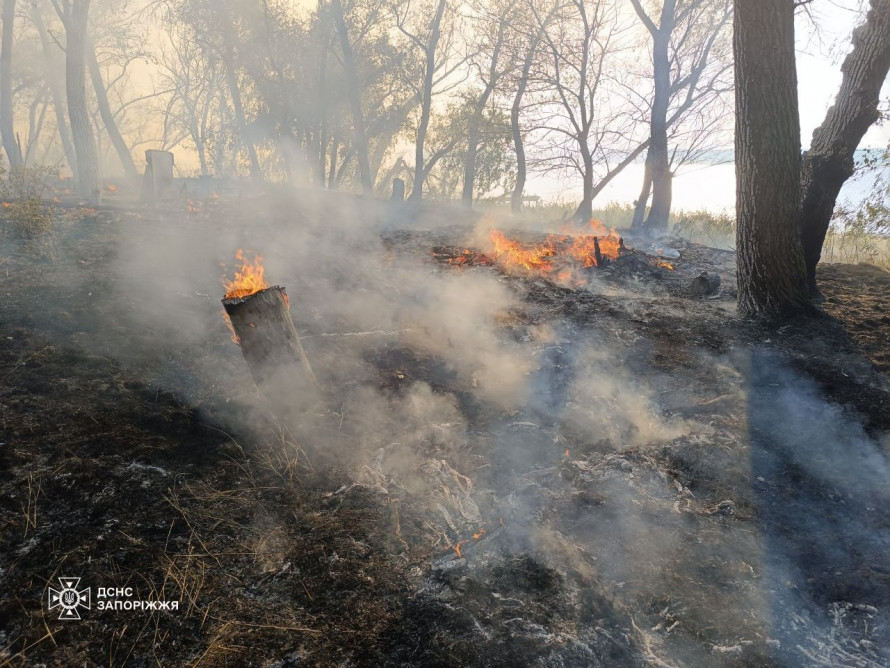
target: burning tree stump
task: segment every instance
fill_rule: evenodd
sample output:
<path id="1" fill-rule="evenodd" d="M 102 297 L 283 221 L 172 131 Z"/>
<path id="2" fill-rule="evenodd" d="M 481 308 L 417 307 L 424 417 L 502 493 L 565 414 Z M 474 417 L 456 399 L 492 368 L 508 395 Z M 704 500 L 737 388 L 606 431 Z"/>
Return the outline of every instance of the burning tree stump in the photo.
<path id="1" fill-rule="evenodd" d="M 266 288 L 245 296 L 225 298 L 222 302 L 251 373 L 258 387 L 267 394 L 274 396 L 279 392 L 309 387 L 317 388 L 318 384 L 289 313 L 286 290 L 278 285 Z"/>

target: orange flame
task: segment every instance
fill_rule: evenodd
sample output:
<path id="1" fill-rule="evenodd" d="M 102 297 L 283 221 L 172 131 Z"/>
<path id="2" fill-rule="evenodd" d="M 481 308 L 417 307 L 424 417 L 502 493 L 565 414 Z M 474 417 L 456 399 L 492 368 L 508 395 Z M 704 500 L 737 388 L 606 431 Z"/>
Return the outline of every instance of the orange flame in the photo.
<path id="1" fill-rule="evenodd" d="M 271 286 L 264 279 L 263 257 L 255 254 L 253 263 L 248 263 L 242 249 L 237 249 L 235 256 L 241 263 L 241 267 L 236 270 L 234 280 L 230 281 L 223 275 L 222 279 L 226 299 L 245 297 Z M 224 311 L 223 315 L 226 324 L 231 333 L 231 340 L 235 343 L 240 345 L 240 338 L 236 333 L 228 315 Z M 287 299 L 285 294 L 286 304 Z"/>
<path id="2" fill-rule="evenodd" d="M 462 558 L 461 546 L 469 542 L 468 540 L 463 540 L 455 544 L 454 548 L 453 548 L 458 557 L 458 558 Z"/>
<path id="3" fill-rule="evenodd" d="M 457 542 L 453 547 L 453 551 L 457 554 L 458 558 L 462 558 L 462 546 L 470 542 L 468 538 Z M 481 527 L 477 532 L 472 534 L 473 541 L 478 541 L 487 533 L 485 528 Z M 501 525 L 503 522 L 501 519 Z"/>
<path id="4" fill-rule="evenodd" d="M 607 229 L 600 220 L 590 220 L 590 232 L 584 235 L 566 234 L 549 234 L 543 242 L 535 244 L 525 244 L 515 239 L 508 238 L 504 233 L 494 229 L 489 236 L 494 248 L 490 256 L 505 269 L 523 272 L 542 274 L 558 282 L 574 282 L 574 269 L 580 267 L 586 268 L 598 266 L 599 258 L 615 259 L 619 256 L 621 245 L 621 236 L 613 229 Z"/>
<path id="5" fill-rule="evenodd" d="M 226 291 L 225 299 L 245 297 L 271 286 L 264 279 L 263 257 L 255 254 L 253 263 L 248 263 L 242 249 L 237 249 L 235 256 L 241 263 L 241 268 L 236 270 L 234 280 L 229 281 L 223 276 L 223 285 Z"/>

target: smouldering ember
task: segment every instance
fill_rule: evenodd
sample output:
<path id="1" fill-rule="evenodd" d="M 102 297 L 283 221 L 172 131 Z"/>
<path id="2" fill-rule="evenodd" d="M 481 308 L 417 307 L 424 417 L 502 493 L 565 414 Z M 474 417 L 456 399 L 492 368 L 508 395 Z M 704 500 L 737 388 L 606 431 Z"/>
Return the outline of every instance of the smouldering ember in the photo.
<path id="1" fill-rule="evenodd" d="M 456 554 L 458 558 L 463 558 L 462 547 L 467 544 L 470 543 L 470 539 L 459 540 L 452 548 Z M 483 526 L 478 532 L 472 534 L 473 541 L 479 541 L 482 537 L 486 535 L 486 530 Z M 503 520 L 501 520 L 501 524 L 503 524 Z"/>
<path id="2" fill-rule="evenodd" d="M 457 267 L 490 266 L 496 263 L 485 255 L 468 248 L 444 246 L 435 246 L 431 252 L 432 256 L 438 261 Z"/>

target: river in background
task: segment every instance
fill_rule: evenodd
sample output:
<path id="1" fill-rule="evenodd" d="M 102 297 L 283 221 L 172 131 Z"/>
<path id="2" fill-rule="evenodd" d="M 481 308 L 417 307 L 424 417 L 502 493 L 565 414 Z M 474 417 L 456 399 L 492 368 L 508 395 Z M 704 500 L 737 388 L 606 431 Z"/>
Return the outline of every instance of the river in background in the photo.
<path id="1" fill-rule="evenodd" d="M 735 209 L 735 165 L 731 161 L 720 164 L 707 163 L 686 165 L 674 178 L 672 210 L 677 211 L 705 210 L 714 213 L 733 213 Z M 641 162 L 630 165 L 610 182 L 594 203 L 594 207 L 601 207 L 611 202 L 631 204 L 638 197 L 643 177 L 644 166 Z M 529 180 L 526 190 L 527 195 L 539 195 L 546 202 L 568 204 L 579 201 L 581 197 L 581 188 L 578 180 L 559 179 L 545 176 Z M 837 203 L 860 204 L 871 192 L 875 177 L 875 172 L 854 175 L 842 189 Z M 884 169 L 884 174 L 890 176 L 890 167 Z"/>

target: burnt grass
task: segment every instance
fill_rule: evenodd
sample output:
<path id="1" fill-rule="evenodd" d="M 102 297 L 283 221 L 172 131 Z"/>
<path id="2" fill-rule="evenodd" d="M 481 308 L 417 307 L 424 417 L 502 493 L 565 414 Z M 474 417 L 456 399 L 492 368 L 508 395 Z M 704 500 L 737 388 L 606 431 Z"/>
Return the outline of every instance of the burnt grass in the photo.
<path id="1" fill-rule="evenodd" d="M 890 661 L 890 491 L 824 476 L 803 455 L 775 445 L 773 435 L 786 414 L 788 378 L 808 400 L 818 401 L 874 447 L 873 460 L 850 464 L 880 471 L 890 447 L 890 274 L 873 266 L 822 266 L 823 310 L 781 323 L 742 321 L 734 314 L 734 255 L 678 240 L 674 271 L 652 265 L 642 254 L 600 272 L 605 290 L 579 290 L 524 276 L 499 276 L 520 304 L 502 319 L 504 339 L 521 341 L 543 323 L 559 328 L 562 345 L 542 355 L 540 373 L 556 378 L 552 396 L 516 416 L 487 405 L 447 362 L 389 337 L 363 357 L 378 391 L 397 398 L 416 380 L 453 397 L 472 437 L 445 461 L 471 480 L 487 533 L 478 542 L 442 523 L 427 495 L 358 477 L 363 460 L 328 459 L 267 412 L 219 316 L 215 293 L 195 305 L 208 324 L 207 343 L 199 349 L 179 347 L 176 337 L 118 314 L 113 260 L 122 230 L 174 217 L 183 225 L 236 227 L 252 204 L 219 204 L 198 214 L 119 207 L 66 210 L 50 258 L 44 247 L 8 240 L 0 249 L 0 658 L 3 665 L 403 665 L 407 666 L 884 665 Z M 571 419 L 559 420 L 561 372 L 571 364 L 570 342 L 592 339 L 623 345 L 619 363 L 629 376 L 651 378 L 663 417 L 697 421 L 710 429 L 625 448 L 616 435 L 593 439 Z M 389 231 L 383 234 L 386 252 L 428 263 L 430 272 L 498 272 L 488 261 L 447 263 L 466 248 L 456 227 L 435 231 Z M 45 601 L 58 576 L 76 576 L 93 589 L 94 605 L 79 622 L 59 621 Z M 95 596 L 97 587 L 132 587 L 134 599 L 179 601 L 178 611 L 98 611 Z M 721 274 L 722 289 L 714 298 L 692 298 L 687 285 L 702 270 Z M 526 452 L 504 451 L 503 434 L 520 432 Z M 313 334 L 312 322 L 295 316 L 301 334 Z M 629 513 L 645 521 L 644 528 L 626 526 Z M 449 544 L 467 540 L 459 559 Z"/>

